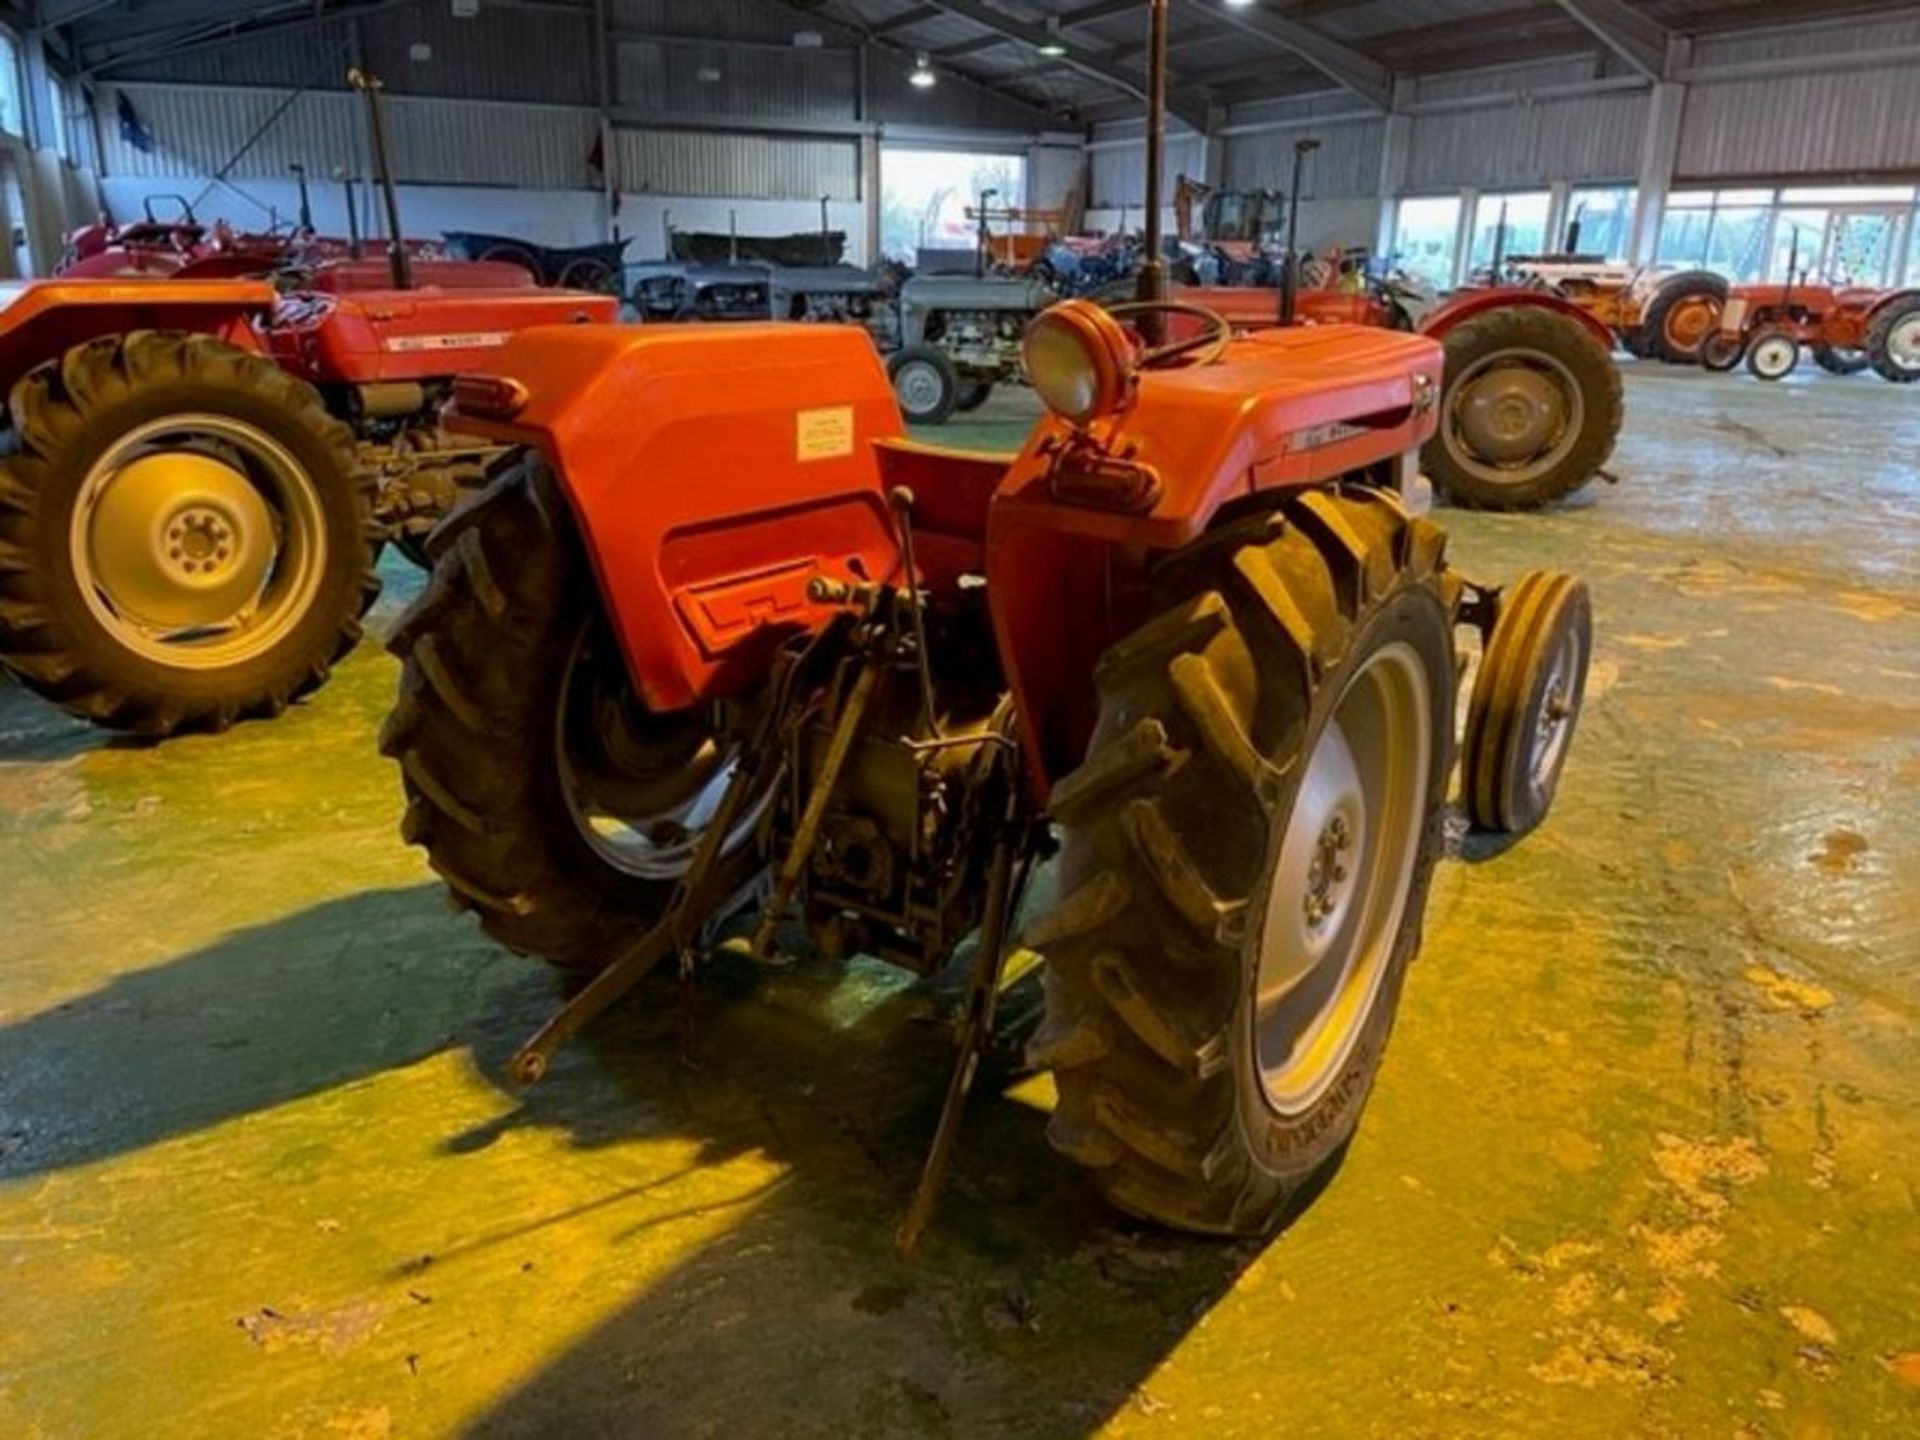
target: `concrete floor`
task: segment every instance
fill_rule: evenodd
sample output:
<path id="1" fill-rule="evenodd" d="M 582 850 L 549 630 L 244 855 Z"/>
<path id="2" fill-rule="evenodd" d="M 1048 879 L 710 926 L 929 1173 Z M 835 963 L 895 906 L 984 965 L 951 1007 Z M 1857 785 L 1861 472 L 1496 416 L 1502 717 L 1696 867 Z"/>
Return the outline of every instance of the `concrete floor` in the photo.
<path id="1" fill-rule="evenodd" d="M 280 721 L 154 748 L 109 741 L 0 686 L 0 1436 L 516 1435 L 1635 1435 L 1843 1437 L 1920 1432 L 1920 573 L 1920 397 L 1869 377 L 1761 383 L 1638 367 L 1614 486 L 1543 517 L 1448 516 L 1458 564 L 1490 579 L 1539 563 L 1579 569 L 1593 585 L 1599 646 L 1587 712 L 1553 820 L 1520 848 L 1445 866 L 1381 1085 L 1351 1156 L 1314 1207 L 1269 1245 L 1222 1246 L 1143 1230 L 1110 1216 L 1041 1138 L 1047 1084 L 1003 1073 L 977 1096 L 936 1231 L 916 1268 L 895 1263 L 887 1239 L 921 1156 L 948 1058 L 925 992 L 874 966 L 715 973 L 682 1057 L 671 985 L 652 986 L 599 1026 L 528 1096 L 503 1085 L 503 1058 L 555 1000 L 556 980 L 484 942 L 397 838 L 398 783 L 372 742 L 394 684 L 394 662 L 368 645 L 318 698 Z M 947 439 L 1010 444 L 1031 401 L 1013 396 Z M 396 562 L 379 626 L 419 582 Z"/>

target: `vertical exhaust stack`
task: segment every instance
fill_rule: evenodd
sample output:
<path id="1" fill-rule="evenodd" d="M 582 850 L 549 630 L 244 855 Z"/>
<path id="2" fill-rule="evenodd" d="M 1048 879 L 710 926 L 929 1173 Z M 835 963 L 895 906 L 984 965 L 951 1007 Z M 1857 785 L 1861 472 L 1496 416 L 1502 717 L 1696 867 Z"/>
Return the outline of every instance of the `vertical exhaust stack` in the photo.
<path id="1" fill-rule="evenodd" d="M 311 237 L 315 232 L 309 189 L 307 167 L 302 163 L 294 162 L 289 165 L 290 172 L 295 176 L 298 189 L 298 229 L 304 236 Z"/>
<path id="2" fill-rule="evenodd" d="M 347 166 L 337 165 L 334 169 L 334 177 L 342 186 L 348 238 L 348 257 L 355 260 L 363 259 L 364 249 L 359 228 L 359 217 L 356 192 L 358 179 Z"/>
<path id="3" fill-rule="evenodd" d="M 1297 246 L 1299 209 L 1304 163 L 1307 156 L 1320 147 L 1321 141 L 1316 138 L 1303 138 L 1295 142 L 1294 157 L 1288 201 L 1286 251 L 1283 257 L 1282 278 L 1281 325 L 1292 325 L 1296 319 L 1298 288 L 1299 264 Z"/>
<path id="4" fill-rule="evenodd" d="M 382 82 L 365 70 L 355 67 L 347 75 L 349 85 L 363 94 L 367 103 L 375 173 L 382 191 L 389 235 L 389 265 L 393 285 L 399 289 L 412 289 L 411 261 L 406 249 L 400 221 L 396 189 L 390 167 L 381 100 Z"/>
<path id="5" fill-rule="evenodd" d="M 1145 303 L 1165 300 L 1167 292 L 1161 218 L 1162 184 L 1166 123 L 1166 77 L 1170 0 L 1150 0 L 1146 135 L 1144 259 L 1138 278 L 1136 297 Z M 1137 322 L 1148 344 L 1159 344 L 1164 338 L 1164 317 L 1150 310 L 1137 316 Z"/>

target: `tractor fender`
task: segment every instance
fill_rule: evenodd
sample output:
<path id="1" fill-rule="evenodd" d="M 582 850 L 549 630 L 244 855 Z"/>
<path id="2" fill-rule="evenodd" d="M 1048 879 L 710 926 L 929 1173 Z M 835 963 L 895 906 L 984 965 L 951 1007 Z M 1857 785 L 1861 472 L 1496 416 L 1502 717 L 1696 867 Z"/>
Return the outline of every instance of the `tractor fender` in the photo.
<path id="1" fill-rule="evenodd" d="M 1883 311 L 1891 305 L 1920 297 L 1920 288 L 1907 287 L 1883 292 L 1876 295 L 1866 310 L 1864 320 L 1868 324 Z"/>
<path id="2" fill-rule="evenodd" d="M 900 557 L 875 445 L 903 434 L 899 411 L 879 356 L 865 331 L 853 326 L 743 322 L 724 325 L 646 326 L 564 325 L 524 329 L 488 359 L 486 375 L 460 377 L 445 423 L 455 430 L 542 451 L 569 506 L 637 691 L 650 709 L 663 712 L 748 691 L 764 675 L 780 642 L 828 623 L 838 610 L 813 598 L 810 581 L 885 582 L 899 573 Z"/>
<path id="3" fill-rule="evenodd" d="M 265 348 L 257 325 L 274 309 L 275 292 L 267 282 L 253 280 L 99 279 L 57 279 L 0 286 L 0 395 L 10 394 L 14 385 L 30 371 L 89 340 L 136 330 L 180 331 L 211 335 L 244 350 L 259 352 Z"/>
<path id="4" fill-rule="evenodd" d="M 1428 314 L 1419 326 L 1419 332 L 1444 342 L 1448 334 L 1465 321 L 1493 310 L 1513 306 L 1531 306 L 1550 310 L 1577 321 L 1607 353 L 1612 354 L 1616 339 L 1606 326 L 1578 306 L 1550 292 L 1512 287 L 1499 287 L 1458 293 Z"/>

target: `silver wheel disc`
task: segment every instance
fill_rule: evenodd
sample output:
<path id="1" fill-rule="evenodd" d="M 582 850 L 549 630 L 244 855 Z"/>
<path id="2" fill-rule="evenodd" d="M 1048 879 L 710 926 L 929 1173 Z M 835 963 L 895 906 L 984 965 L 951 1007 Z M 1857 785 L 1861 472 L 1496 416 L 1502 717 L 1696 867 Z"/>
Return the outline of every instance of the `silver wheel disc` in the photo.
<path id="1" fill-rule="evenodd" d="M 1798 344 L 1785 336 L 1774 336 L 1761 341 L 1752 354 L 1755 368 L 1765 375 L 1771 377 L 1784 375 L 1793 369 L 1798 357 Z"/>
<path id="2" fill-rule="evenodd" d="M 208 670 L 236 665 L 274 648 L 305 617 L 319 588 L 327 559 L 326 521 L 317 489 L 301 463 L 272 436 L 244 421 L 211 413 L 158 418 L 130 430 L 97 459 L 82 483 L 69 523 L 69 557 L 77 586 L 92 615 L 117 642 L 144 659 L 181 669 Z"/>
<path id="3" fill-rule="evenodd" d="M 555 740 L 557 766 L 565 804 L 579 834 L 596 856 L 611 867 L 637 879 L 668 883 L 684 875 L 740 761 L 738 746 L 723 746 L 697 713 L 660 717 L 633 714 L 633 700 L 594 672 L 596 665 L 622 666 L 618 655 L 595 656 L 592 626 L 587 627 L 574 646 L 560 690 Z M 774 794 L 772 787 L 752 802 L 725 842 L 723 853 L 731 853 L 752 831 Z"/>
<path id="4" fill-rule="evenodd" d="M 921 361 L 912 361 L 900 368 L 895 377 L 896 391 L 905 409 L 914 414 L 930 413 L 938 407 L 944 388 L 941 376 L 933 366 Z"/>
<path id="5" fill-rule="evenodd" d="M 1585 419 L 1585 400 L 1571 371 L 1556 357 L 1536 350 L 1508 350 L 1483 357 L 1449 385 L 1449 404 L 1440 429 L 1444 446 L 1456 464 L 1477 478 L 1497 485 L 1529 482 L 1560 464 L 1578 441 Z"/>
<path id="6" fill-rule="evenodd" d="M 1305 764 L 1266 899 L 1254 1010 L 1255 1045 L 1263 1088 L 1271 1106 L 1285 1116 L 1310 1110 L 1340 1074 L 1374 1006 L 1401 930 L 1418 860 L 1434 758 L 1430 682 L 1420 655 L 1406 642 L 1395 642 L 1375 652 L 1344 690 Z"/>
<path id="7" fill-rule="evenodd" d="M 1916 312 L 1895 324 L 1889 333 L 1887 349 L 1890 359 L 1902 370 L 1911 372 L 1920 371 L 1920 312 Z"/>
<path id="8" fill-rule="evenodd" d="M 1576 698 L 1586 667 L 1585 641 L 1577 630 L 1569 627 L 1550 657 L 1547 679 L 1538 720 L 1531 735 L 1528 770 L 1531 781 L 1536 788 L 1549 784 L 1563 762 L 1577 713 Z"/>

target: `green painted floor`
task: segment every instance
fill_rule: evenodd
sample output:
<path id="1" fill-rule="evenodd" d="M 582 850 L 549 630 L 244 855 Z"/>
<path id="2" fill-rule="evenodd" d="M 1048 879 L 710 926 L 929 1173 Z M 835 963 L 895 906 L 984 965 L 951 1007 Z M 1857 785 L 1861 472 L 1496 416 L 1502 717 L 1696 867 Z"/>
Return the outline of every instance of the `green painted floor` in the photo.
<path id="1" fill-rule="evenodd" d="M 447 911 L 418 854 L 398 841 L 398 781 L 373 748 L 396 668 L 371 644 L 317 698 L 279 721 L 157 747 L 111 742 L 0 686 L 0 1434 L 6 1437 L 1188 1435 L 1854 1436 L 1920 1434 L 1920 397 L 1867 378 L 1758 381 L 1638 369 L 1616 485 L 1543 517 L 1448 516 L 1456 563 L 1489 580 L 1541 563 L 1576 568 L 1593 583 L 1599 644 L 1589 706 L 1553 820 L 1524 846 L 1444 866 L 1384 1077 L 1350 1158 L 1314 1207 L 1269 1245 L 1224 1246 L 1147 1231 L 1109 1216 L 1041 1137 L 1047 1085 L 1002 1071 L 976 1098 L 945 1207 L 921 1264 L 903 1269 L 888 1247 L 944 1082 L 946 1054 L 928 993 L 875 966 L 716 973 L 698 997 L 686 1045 L 670 983 L 649 987 L 567 1053 L 546 1085 L 523 1097 L 502 1082 L 503 1058 L 555 1001 L 556 982 Z M 1016 394 L 943 438 L 1009 446 L 1032 412 Z M 418 579 L 393 561 L 381 627 Z"/>

